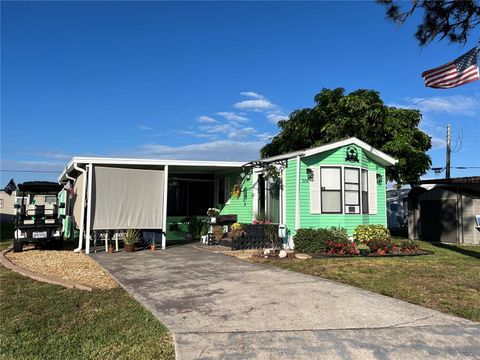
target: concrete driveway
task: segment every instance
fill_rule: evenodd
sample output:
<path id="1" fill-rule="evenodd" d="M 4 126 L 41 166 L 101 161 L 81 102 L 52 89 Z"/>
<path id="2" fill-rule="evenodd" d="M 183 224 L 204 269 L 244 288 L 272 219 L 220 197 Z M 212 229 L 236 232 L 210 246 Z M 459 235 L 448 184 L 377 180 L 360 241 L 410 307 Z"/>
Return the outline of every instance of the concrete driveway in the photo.
<path id="1" fill-rule="evenodd" d="M 92 255 L 120 284 L 159 318 L 173 332 L 177 359 L 410 359 L 440 358 L 444 359 L 480 359 L 480 324 L 472 322 L 346 285 L 316 277 L 249 263 L 235 258 L 198 249 L 191 244 L 156 252 L 146 251 L 131 253 L 98 253 Z"/>

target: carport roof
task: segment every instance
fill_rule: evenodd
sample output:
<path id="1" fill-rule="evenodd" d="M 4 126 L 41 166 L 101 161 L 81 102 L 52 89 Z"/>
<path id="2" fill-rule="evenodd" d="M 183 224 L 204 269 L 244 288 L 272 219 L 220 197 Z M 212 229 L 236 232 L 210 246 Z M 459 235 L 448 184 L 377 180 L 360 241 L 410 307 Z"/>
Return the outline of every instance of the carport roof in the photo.
<path id="1" fill-rule="evenodd" d="M 246 163 L 244 162 L 222 161 L 185 160 L 161 159 L 122 158 L 92 157 L 73 157 L 59 177 L 58 180 L 60 182 L 66 180 L 66 174 L 71 172 L 75 164 L 80 165 L 84 164 L 103 165 L 131 166 L 154 167 L 161 167 L 166 165 L 178 168 L 184 168 L 207 169 L 218 170 L 240 168 Z"/>

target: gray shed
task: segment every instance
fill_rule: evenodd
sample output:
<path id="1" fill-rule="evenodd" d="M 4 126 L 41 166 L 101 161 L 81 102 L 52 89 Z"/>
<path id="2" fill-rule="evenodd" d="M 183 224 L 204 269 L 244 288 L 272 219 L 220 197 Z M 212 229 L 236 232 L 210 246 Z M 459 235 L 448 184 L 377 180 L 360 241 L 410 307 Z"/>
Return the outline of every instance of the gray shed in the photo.
<path id="1" fill-rule="evenodd" d="M 467 177 L 465 178 L 458 178 L 423 181 L 420 186 L 412 188 L 408 196 L 408 233 L 410 239 L 421 239 L 426 241 L 437 242 L 467 244 L 480 244 L 480 231 L 475 217 L 480 216 L 480 177 Z"/>

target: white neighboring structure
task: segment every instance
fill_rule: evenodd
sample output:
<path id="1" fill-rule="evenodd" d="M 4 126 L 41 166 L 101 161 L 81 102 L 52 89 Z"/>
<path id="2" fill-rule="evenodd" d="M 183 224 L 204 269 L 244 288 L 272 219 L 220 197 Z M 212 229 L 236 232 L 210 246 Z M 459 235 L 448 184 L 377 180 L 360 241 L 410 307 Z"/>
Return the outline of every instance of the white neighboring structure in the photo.
<path id="1" fill-rule="evenodd" d="M 386 194 L 387 210 L 387 226 L 390 230 L 407 229 L 408 223 L 408 209 L 407 204 L 408 194 L 412 188 L 403 188 L 401 189 L 393 189 L 387 190 Z"/>

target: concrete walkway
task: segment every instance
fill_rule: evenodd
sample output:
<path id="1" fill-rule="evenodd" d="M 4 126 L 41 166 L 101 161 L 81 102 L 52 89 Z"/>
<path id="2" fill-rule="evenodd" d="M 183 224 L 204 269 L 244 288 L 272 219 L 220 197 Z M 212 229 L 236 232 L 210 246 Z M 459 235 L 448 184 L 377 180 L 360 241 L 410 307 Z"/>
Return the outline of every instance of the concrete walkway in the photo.
<path id="1" fill-rule="evenodd" d="M 159 318 L 173 332 L 177 359 L 414 359 L 480 359 L 480 324 L 342 284 L 316 277 L 249 263 L 232 257 L 212 253 L 187 245 L 156 252 L 144 251 L 133 253 L 98 253 L 92 255 L 120 284 Z"/>

